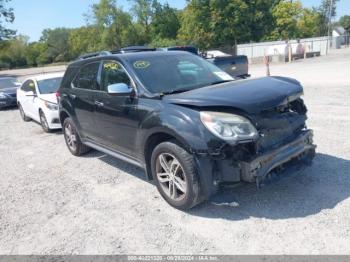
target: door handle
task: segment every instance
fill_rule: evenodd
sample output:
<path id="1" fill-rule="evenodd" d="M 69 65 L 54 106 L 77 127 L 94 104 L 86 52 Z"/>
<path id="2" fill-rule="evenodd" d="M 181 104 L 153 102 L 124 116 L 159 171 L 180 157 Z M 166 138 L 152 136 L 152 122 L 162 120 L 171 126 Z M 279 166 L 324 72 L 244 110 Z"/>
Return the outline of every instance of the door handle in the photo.
<path id="1" fill-rule="evenodd" d="M 74 98 L 75 100 L 77 96 L 73 94 L 69 94 L 69 97 L 74 100 Z"/>
<path id="2" fill-rule="evenodd" d="M 97 101 L 95 101 L 95 105 L 98 107 L 104 107 L 104 103 Z"/>

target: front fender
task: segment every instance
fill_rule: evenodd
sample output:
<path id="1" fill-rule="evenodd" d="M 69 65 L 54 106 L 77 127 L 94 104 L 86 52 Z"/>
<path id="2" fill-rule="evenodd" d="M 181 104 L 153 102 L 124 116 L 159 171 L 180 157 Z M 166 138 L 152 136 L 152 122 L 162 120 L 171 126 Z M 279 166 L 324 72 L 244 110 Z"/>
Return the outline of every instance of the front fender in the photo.
<path id="1" fill-rule="evenodd" d="M 186 147 L 187 150 L 192 153 L 203 152 L 208 150 L 207 140 L 208 136 L 207 131 L 201 122 L 198 111 L 180 106 L 169 105 L 161 111 L 157 112 L 154 112 L 150 115 L 141 123 L 140 130 L 142 130 L 140 140 L 142 140 L 142 148 L 145 148 L 149 138 L 155 134 L 160 133 L 165 133 L 175 138 Z"/>

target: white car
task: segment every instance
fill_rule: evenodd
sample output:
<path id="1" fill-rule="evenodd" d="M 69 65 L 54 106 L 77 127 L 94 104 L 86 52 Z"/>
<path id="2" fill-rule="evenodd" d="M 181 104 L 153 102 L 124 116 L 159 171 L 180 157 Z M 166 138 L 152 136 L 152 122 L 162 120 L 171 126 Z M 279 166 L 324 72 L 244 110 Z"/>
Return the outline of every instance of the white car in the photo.
<path id="1" fill-rule="evenodd" d="M 56 93 L 59 87 L 63 77 L 63 73 L 56 73 L 54 74 L 45 74 L 32 77 L 25 80 L 22 85 L 17 91 L 17 101 L 21 116 L 24 121 L 28 121 L 33 120 L 39 122 L 45 132 L 49 132 L 55 129 L 61 129 L 61 125 L 59 119 L 58 107 Z"/>

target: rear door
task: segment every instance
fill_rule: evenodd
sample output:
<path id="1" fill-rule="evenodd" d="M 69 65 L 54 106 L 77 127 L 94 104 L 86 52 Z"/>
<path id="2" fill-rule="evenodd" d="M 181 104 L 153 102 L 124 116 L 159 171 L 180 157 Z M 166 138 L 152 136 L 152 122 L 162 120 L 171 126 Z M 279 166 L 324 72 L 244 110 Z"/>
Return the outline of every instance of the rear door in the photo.
<path id="1" fill-rule="evenodd" d="M 97 76 L 99 71 L 100 63 L 98 60 L 98 62 L 94 62 L 84 65 L 79 71 L 79 72 L 72 82 L 72 88 L 68 91 L 67 95 L 70 102 L 73 106 L 74 113 L 76 118 L 76 122 L 79 127 L 81 133 L 84 137 L 92 139 L 94 135 L 96 128 L 93 115 L 95 107 L 94 100 L 94 94 L 100 90 L 99 85 L 97 81 Z"/>

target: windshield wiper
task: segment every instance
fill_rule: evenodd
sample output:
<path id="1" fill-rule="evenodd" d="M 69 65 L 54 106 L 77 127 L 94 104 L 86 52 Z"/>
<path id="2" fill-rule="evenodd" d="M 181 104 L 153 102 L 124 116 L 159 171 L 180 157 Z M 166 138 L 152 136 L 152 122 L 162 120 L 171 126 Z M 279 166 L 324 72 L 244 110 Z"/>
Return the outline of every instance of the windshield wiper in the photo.
<path id="1" fill-rule="evenodd" d="M 233 80 L 221 80 L 219 81 L 213 82 L 209 85 L 215 85 L 225 83 L 235 81 Z"/>

